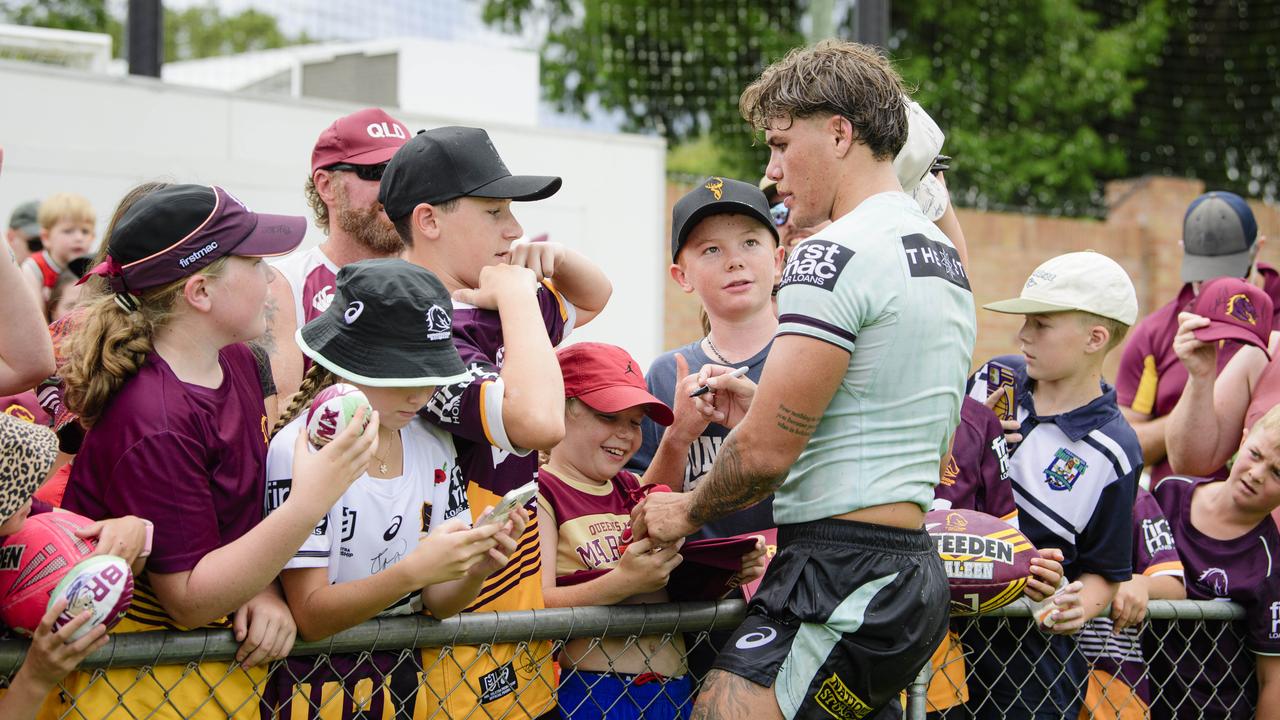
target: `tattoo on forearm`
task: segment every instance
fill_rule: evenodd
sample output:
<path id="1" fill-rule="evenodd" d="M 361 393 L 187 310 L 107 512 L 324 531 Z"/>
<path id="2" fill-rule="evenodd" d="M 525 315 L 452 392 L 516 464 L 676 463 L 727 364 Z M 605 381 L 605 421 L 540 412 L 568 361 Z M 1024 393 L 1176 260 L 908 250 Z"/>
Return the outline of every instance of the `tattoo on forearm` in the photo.
<path id="1" fill-rule="evenodd" d="M 261 348 L 269 355 L 274 354 L 276 350 L 274 331 L 275 320 L 278 313 L 278 303 L 274 297 L 268 297 L 266 303 L 264 314 L 266 322 L 266 331 L 260 337 L 253 341 L 254 344 Z"/>
<path id="2" fill-rule="evenodd" d="M 794 435 L 807 438 L 815 431 L 820 418 L 793 410 L 781 403 L 775 417 L 776 426 L 780 429 Z"/>
<path id="3" fill-rule="evenodd" d="M 711 471 L 694 494 L 689 511 L 691 519 L 700 524 L 722 517 L 730 513 L 750 506 L 762 500 L 777 489 L 785 478 L 785 473 L 775 476 L 760 473 L 758 469 L 747 466 L 739 452 L 735 435 L 731 433 L 717 454 Z"/>
<path id="4" fill-rule="evenodd" d="M 727 720 L 751 717 L 753 713 L 753 704 L 759 701 L 763 688 L 741 677 L 723 670 L 713 669 L 708 675 L 692 713 L 691 720 Z"/>

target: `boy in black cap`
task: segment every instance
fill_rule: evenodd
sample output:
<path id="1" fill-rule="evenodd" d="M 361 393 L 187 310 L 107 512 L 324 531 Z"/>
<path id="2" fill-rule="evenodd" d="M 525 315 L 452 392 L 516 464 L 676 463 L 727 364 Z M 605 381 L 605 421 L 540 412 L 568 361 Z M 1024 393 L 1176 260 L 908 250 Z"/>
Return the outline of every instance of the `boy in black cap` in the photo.
<path id="1" fill-rule="evenodd" d="M 453 339 L 470 377 L 464 382 L 440 387 L 422 411 L 423 417 L 453 433 L 471 507 L 476 510 L 495 504 L 503 494 L 536 478 L 538 450 L 550 450 L 564 434 L 564 386 L 553 350 L 575 327 L 586 323 L 603 309 L 612 291 L 609 281 L 597 267 L 581 255 L 553 242 L 516 242 L 524 233 L 511 211 L 511 202 L 543 199 L 557 192 L 562 181 L 558 177 L 510 175 L 484 129 L 446 126 L 421 133 L 408 141 L 392 158 L 381 181 L 379 198 L 406 245 L 405 259 L 434 272 L 454 296 Z M 491 717 L 537 717 L 553 706 L 551 643 L 535 642 L 523 649 L 515 645 L 496 645 L 481 654 L 476 648 L 455 648 L 454 661 L 437 663 L 427 673 L 435 686 L 458 688 L 441 701 L 448 716 L 466 716 L 480 703 Z M 489 578 L 469 612 L 543 608 L 537 517 L 535 512 L 506 568 Z"/>

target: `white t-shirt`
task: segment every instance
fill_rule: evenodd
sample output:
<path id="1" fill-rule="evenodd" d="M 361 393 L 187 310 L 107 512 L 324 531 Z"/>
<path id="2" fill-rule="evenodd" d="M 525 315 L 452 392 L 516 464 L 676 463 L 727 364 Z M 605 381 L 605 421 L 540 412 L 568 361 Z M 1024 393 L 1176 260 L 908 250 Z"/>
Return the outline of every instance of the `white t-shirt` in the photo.
<path id="1" fill-rule="evenodd" d="M 459 468 L 451 434 L 416 418 L 400 431 L 404 450 L 403 475 L 385 480 L 364 474 L 353 483 L 313 531 L 284 569 L 327 567 L 330 584 L 361 580 L 385 569 L 406 556 L 429 530 L 458 515 L 471 522 L 465 482 Z M 286 425 L 271 441 L 267 456 L 265 512 L 270 513 L 286 499 L 291 487 L 294 443 L 305 422 L 305 413 Z M 379 615 L 396 615 L 422 612 L 421 594 L 414 592 L 391 605 Z"/>

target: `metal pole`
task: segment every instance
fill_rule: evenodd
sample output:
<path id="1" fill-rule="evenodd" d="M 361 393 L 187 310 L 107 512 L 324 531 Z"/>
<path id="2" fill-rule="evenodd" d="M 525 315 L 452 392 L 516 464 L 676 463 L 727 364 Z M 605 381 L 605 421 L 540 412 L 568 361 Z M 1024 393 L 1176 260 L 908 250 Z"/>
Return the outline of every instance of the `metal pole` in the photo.
<path id="1" fill-rule="evenodd" d="M 856 0 L 856 38 L 858 42 L 874 45 L 883 48 L 887 45 L 890 23 L 890 0 Z"/>
<path id="2" fill-rule="evenodd" d="M 163 57 L 163 13 L 162 0 L 129 0 L 126 37 L 129 74 L 160 78 Z"/>
<path id="3" fill-rule="evenodd" d="M 906 693 L 906 705 L 904 709 L 904 720 L 925 720 L 927 713 L 927 693 L 933 670 L 931 660 L 926 662 L 915 679 L 908 687 Z"/>

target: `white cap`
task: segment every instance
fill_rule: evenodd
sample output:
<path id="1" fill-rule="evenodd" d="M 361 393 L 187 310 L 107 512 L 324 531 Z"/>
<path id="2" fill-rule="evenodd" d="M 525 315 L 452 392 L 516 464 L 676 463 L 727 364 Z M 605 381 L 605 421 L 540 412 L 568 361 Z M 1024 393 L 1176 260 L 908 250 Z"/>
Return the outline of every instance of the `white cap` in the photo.
<path id="1" fill-rule="evenodd" d="M 917 102 L 907 100 L 908 133 L 905 143 L 893 160 L 893 166 L 904 192 L 911 194 L 916 187 L 928 172 L 942 148 L 945 138 L 943 133 L 936 123 Z"/>
<path id="2" fill-rule="evenodd" d="M 997 312 L 1016 314 L 1036 314 L 1078 310 L 1109 318 L 1130 326 L 1136 324 L 1138 313 L 1136 292 L 1130 278 L 1121 266 L 1109 257 L 1093 251 L 1085 251 L 1064 254 L 1053 258 L 1040 265 L 1029 277 L 1019 297 L 986 304 L 983 308 Z"/>

